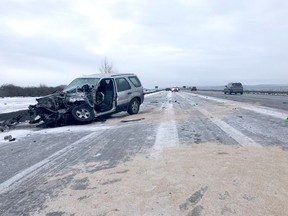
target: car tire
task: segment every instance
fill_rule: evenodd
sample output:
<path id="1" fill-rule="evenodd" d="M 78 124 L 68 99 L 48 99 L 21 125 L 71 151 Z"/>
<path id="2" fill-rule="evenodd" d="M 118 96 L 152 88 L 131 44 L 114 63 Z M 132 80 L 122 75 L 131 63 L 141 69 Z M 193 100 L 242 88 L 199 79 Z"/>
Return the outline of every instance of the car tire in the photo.
<path id="1" fill-rule="evenodd" d="M 135 98 L 131 100 L 127 111 L 129 115 L 130 114 L 131 115 L 136 114 L 138 113 L 140 108 L 140 104 L 138 99 Z"/>
<path id="2" fill-rule="evenodd" d="M 74 107 L 71 112 L 73 119 L 78 123 L 88 123 L 92 122 L 95 116 L 94 111 L 92 108 L 87 105 L 80 105 L 75 107 Z"/>
<path id="3" fill-rule="evenodd" d="M 227 94 L 226 90 L 225 92 L 224 90 L 224 94 Z"/>
<path id="4" fill-rule="evenodd" d="M 231 89 L 229 92 L 230 96 L 232 93 Z"/>

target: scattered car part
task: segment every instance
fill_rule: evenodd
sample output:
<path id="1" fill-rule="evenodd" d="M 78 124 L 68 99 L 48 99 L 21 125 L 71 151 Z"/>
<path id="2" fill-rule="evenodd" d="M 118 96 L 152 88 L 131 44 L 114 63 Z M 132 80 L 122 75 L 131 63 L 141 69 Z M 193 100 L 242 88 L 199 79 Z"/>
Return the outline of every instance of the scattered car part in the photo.
<path id="1" fill-rule="evenodd" d="M 120 122 L 124 123 L 131 122 L 140 121 L 146 119 L 144 118 L 140 118 L 138 119 L 133 119 L 121 120 Z"/>
<path id="2" fill-rule="evenodd" d="M 8 136 L 4 136 L 4 140 L 7 141 L 11 142 L 16 140 L 16 138 L 13 138 L 12 135 L 6 135 Z"/>
<path id="3" fill-rule="evenodd" d="M 24 115 L 18 115 L 18 116 L 11 118 L 0 123 L 0 131 L 3 132 L 10 129 L 10 128 L 15 126 L 19 123 L 21 119 Z"/>

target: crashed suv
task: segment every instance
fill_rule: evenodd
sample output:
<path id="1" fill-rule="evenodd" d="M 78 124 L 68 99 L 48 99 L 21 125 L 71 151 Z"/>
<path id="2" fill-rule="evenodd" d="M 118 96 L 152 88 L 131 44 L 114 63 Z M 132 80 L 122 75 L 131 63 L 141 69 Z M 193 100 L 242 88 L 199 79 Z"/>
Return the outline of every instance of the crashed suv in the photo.
<path id="1" fill-rule="evenodd" d="M 139 113 L 140 104 L 142 104 L 144 100 L 143 88 L 139 79 L 135 74 L 94 74 L 96 75 L 83 76 L 74 80 L 62 91 L 37 99 L 38 104 L 29 106 L 29 111 L 31 119 L 29 123 L 36 123 L 43 122 L 42 126 L 54 126 L 67 124 L 69 122 L 78 123 L 90 123 L 97 117 L 108 115 L 126 110 L 130 115 Z"/>

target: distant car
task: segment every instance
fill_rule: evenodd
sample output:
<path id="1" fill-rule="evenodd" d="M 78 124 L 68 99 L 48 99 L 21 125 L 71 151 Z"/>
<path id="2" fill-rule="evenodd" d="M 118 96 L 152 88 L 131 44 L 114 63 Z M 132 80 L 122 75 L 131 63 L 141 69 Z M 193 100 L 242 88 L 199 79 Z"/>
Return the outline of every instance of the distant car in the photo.
<path id="1" fill-rule="evenodd" d="M 177 92 L 181 89 L 178 87 L 174 87 L 170 90 L 173 92 Z"/>
<path id="2" fill-rule="evenodd" d="M 229 83 L 225 86 L 224 93 L 224 94 L 228 94 L 226 93 L 230 94 L 234 93 L 235 94 L 240 93 L 242 96 L 243 92 L 243 85 L 239 82 L 235 83 Z"/>
<path id="3" fill-rule="evenodd" d="M 166 88 L 165 91 L 171 91 L 171 88 Z"/>
<path id="4" fill-rule="evenodd" d="M 197 91 L 197 87 L 193 86 L 191 89 L 191 91 Z"/>

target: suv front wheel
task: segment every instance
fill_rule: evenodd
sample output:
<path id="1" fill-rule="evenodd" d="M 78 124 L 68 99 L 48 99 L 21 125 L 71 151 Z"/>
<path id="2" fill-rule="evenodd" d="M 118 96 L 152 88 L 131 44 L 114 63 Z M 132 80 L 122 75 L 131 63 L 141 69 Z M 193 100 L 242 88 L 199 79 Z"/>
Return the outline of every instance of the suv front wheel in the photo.
<path id="1" fill-rule="evenodd" d="M 71 113 L 74 119 L 75 120 L 79 123 L 88 123 L 92 122 L 95 116 L 94 111 L 92 108 L 84 104 L 82 105 L 77 106 L 72 109 Z"/>
<path id="2" fill-rule="evenodd" d="M 135 99 L 132 99 L 130 103 L 127 111 L 129 115 L 130 114 L 131 115 L 136 114 L 138 113 L 140 108 L 140 104 L 138 99 L 134 98 Z"/>

